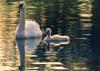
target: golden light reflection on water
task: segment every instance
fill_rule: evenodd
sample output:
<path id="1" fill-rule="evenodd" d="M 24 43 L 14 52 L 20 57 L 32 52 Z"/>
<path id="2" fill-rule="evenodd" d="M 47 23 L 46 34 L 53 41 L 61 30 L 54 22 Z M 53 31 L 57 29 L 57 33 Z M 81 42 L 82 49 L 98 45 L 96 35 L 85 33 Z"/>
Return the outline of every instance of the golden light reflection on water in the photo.
<path id="1" fill-rule="evenodd" d="M 15 49 L 13 48 L 14 46 L 14 38 L 15 28 L 17 24 L 16 25 L 17 21 L 17 1 L 16 4 L 9 5 L 5 5 L 7 4 L 5 0 L 1 0 L 0 3 L 0 71 L 8 71 L 17 70 L 16 64 Z"/>

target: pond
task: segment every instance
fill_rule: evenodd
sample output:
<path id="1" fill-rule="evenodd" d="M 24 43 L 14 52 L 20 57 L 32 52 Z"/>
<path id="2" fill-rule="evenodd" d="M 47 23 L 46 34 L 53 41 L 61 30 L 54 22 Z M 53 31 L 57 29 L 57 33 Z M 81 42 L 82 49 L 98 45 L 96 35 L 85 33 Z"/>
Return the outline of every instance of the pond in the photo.
<path id="1" fill-rule="evenodd" d="M 79 0 L 71 2 L 70 1 L 68 2 L 65 0 L 41 0 L 42 1 L 36 0 L 24 0 L 26 4 L 26 19 L 34 20 L 35 19 L 40 24 L 43 35 L 41 38 L 25 39 L 15 39 L 15 32 L 19 19 L 19 15 L 18 10 L 19 1 L 15 0 L 0 0 L 0 71 L 92 71 L 96 68 L 93 69 L 93 65 L 94 66 L 91 61 L 93 60 L 92 51 L 90 47 L 90 40 L 92 23 L 91 22 L 91 15 L 92 17 L 91 8 L 92 8 L 91 1 L 87 0 L 84 0 L 88 2 L 86 2 Z M 68 35 L 70 38 L 70 42 L 69 44 L 63 43 L 58 43 L 58 45 L 55 45 L 55 43 L 51 44 L 52 43 L 45 43 L 43 39 L 46 35 L 45 30 L 47 28 L 50 27 L 52 30 L 52 35 L 55 34 Z"/>

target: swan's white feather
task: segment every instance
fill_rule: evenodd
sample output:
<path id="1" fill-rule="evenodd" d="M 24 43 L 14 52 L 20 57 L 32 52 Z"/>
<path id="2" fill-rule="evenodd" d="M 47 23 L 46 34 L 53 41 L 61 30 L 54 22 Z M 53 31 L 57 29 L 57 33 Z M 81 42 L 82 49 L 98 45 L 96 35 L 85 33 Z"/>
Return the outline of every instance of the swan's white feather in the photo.
<path id="1" fill-rule="evenodd" d="M 27 38 L 40 37 L 42 36 L 42 30 L 41 32 L 40 27 L 38 23 L 34 21 L 27 21 L 26 19 L 25 23 L 25 27 L 23 24 L 24 28 L 23 30 L 20 24 L 18 24 L 16 31 L 16 38 Z"/>

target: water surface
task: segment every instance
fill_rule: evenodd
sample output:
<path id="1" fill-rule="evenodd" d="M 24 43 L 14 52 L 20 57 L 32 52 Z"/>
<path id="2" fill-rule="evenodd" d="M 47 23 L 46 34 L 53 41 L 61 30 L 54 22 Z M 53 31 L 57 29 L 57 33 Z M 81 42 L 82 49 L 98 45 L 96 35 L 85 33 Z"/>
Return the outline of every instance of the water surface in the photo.
<path id="1" fill-rule="evenodd" d="M 91 11 L 92 7 L 91 2 L 87 0 L 87 2 L 77 1 L 69 2 L 65 0 L 60 1 L 62 0 L 55 1 L 53 0 L 39 1 L 33 0 L 35 1 L 29 0 L 25 0 L 26 4 L 26 19 L 34 20 L 34 19 L 39 22 L 43 35 L 42 40 L 41 38 L 27 39 L 15 39 L 15 33 L 16 27 L 18 23 L 19 16 L 18 11 L 18 1 L 8 0 L 0 0 L 0 71 L 93 71 L 92 69 L 93 67 L 91 63 L 92 59 L 92 52 L 90 46 L 91 26 L 92 28 L 91 18 L 92 14 Z M 49 43 L 45 44 L 43 40 L 43 39 L 45 36 L 45 30 L 48 26 L 49 27 L 52 29 L 52 34 L 59 34 L 66 35 L 70 36 L 70 44 L 60 44 L 56 46 L 57 45 L 52 45 Z"/>

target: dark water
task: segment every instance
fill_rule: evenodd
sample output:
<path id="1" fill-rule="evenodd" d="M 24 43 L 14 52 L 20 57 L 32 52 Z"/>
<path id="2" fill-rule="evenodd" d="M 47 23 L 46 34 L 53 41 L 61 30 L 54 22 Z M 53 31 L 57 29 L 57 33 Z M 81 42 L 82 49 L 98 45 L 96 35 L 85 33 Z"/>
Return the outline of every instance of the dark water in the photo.
<path id="1" fill-rule="evenodd" d="M 26 19 L 34 20 L 35 19 L 40 24 L 42 32 L 43 32 L 43 36 L 42 38 L 26 39 L 15 39 L 15 30 L 18 23 L 18 16 L 19 18 L 18 9 L 18 2 L 20 1 L 8 0 L 0 0 L 0 71 L 97 71 L 95 67 L 100 67 L 93 64 L 92 60 L 93 61 L 94 60 L 90 42 L 91 42 L 90 35 L 91 37 L 91 32 L 93 24 L 92 22 L 91 24 L 93 14 L 92 13 L 92 6 L 91 1 L 87 0 L 81 1 L 83 0 L 68 0 L 70 1 L 64 0 L 40 0 L 42 1 L 36 0 L 25 0 L 26 4 Z M 52 30 L 52 34 L 59 34 L 66 35 L 70 36 L 70 44 L 66 44 L 52 45 L 50 43 L 46 44 L 43 41 L 44 36 L 45 38 L 45 29 L 48 28 L 49 26 Z"/>

